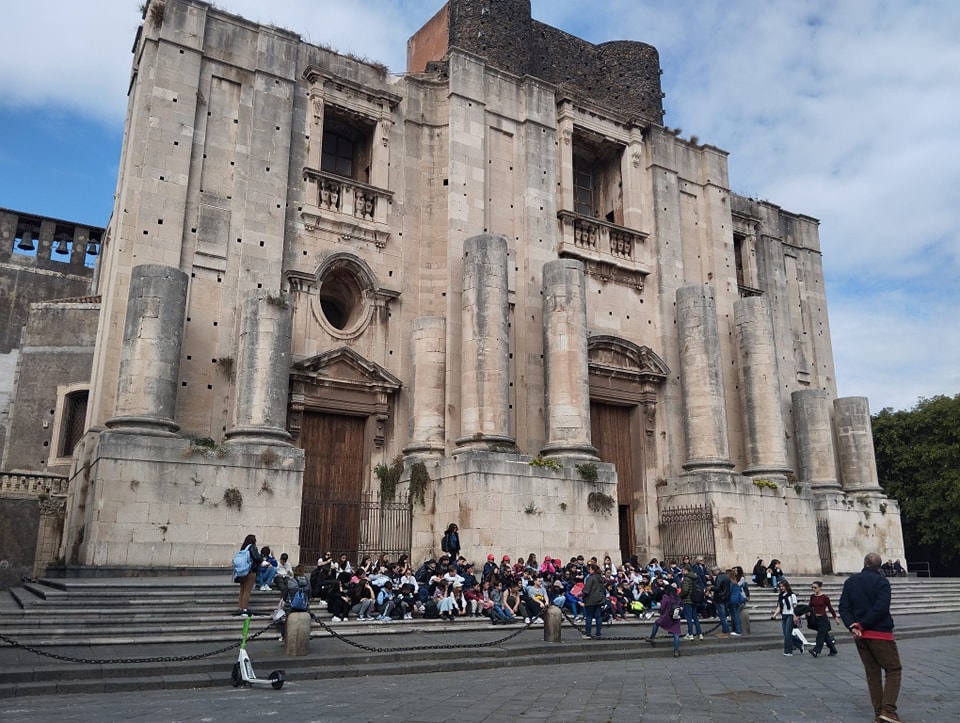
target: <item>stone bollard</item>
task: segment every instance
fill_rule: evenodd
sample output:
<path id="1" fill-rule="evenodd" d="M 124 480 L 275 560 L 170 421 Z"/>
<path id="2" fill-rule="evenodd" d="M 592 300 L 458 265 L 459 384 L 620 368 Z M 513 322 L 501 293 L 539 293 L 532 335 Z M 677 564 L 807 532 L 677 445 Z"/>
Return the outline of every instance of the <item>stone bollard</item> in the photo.
<path id="1" fill-rule="evenodd" d="M 284 637 L 285 652 L 286 656 L 308 656 L 312 621 L 310 614 L 306 612 L 289 612 L 286 618 L 286 629 Z"/>
<path id="2" fill-rule="evenodd" d="M 750 634 L 751 631 L 750 626 L 750 617 L 749 610 L 745 604 L 740 611 L 741 625 L 743 634 Z"/>
<path id="3" fill-rule="evenodd" d="M 543 631 L 545 642 L 557 643 L 561 642 L 561 634 L 562 614 L 560 608 L 554 605 L 549 605 L 541 616 L 544 620 Z"/>

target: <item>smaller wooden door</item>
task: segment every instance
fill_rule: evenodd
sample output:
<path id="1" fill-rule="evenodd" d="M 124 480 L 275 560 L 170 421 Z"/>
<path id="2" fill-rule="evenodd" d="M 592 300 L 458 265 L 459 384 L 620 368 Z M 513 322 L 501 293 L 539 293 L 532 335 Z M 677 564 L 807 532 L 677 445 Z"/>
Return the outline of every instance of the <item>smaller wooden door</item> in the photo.
<path id="1" fill-rule="evenodd" d="M 305 462 L 300 529 L 301 561 L 308 565 L 327 550 L 336 556 L 343 552 L 353 558 L 359 546 L 360 530 L 365 417 L 304 412 L 300 435 L 301 445 L 305 453 Z"/>

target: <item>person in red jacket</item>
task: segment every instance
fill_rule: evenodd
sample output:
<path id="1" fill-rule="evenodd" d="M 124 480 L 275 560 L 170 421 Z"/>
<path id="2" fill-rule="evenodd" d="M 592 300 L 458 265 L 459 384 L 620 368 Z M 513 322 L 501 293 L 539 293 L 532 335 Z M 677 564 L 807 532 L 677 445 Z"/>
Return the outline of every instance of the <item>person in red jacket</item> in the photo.
<path id="1" fill-rule="evenodd" d="M 828 612 L 833 618 L 834 622 L 838 622 L 838 617 L 828 596 L 823 593 L 821 581 L 814 581 L 811 585 L 812 592 L 809 602 L 816 624 L 817 637 L 814 648 L 809 651 L 813 657 L 818 657 L 825 644 L 830 650 L 829 655 L 834 656 L 838 654 L 833 637 L 830 635 L 831 625 L 827 616 Z"/>
<path id="2" fill-rule="evenodd" d="M 885 723 L 898 723 L 900 719 L 897 714 L 897 701 L 901 682 L 902 666 L 893 633 L 894 623 L 890 613 L 891 587 L 888 579 L 881 570 L 882 558 L 876 553 L 868 553 L 864 559 L 864 567 L 862 571 L 848 578 L 844 584 L 839 603 L 840 619 L 852 634 L 866 674 L 868 688 L 876 720 Z"/>

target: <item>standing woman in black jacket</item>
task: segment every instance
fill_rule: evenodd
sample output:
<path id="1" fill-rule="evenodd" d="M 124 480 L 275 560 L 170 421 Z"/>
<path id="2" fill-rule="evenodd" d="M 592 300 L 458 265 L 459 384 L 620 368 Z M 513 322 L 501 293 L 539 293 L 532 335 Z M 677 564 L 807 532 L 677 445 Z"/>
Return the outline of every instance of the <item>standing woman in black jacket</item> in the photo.
<path id="1" fill-rule="evenodd" d="M 455 562 L 459 556 L 460 552 L 459 529 L 455 523 L 450 523 L 444 534 L 441 546 L 442 551 L 446 553 L 450 558 L 451 562 Z"/>

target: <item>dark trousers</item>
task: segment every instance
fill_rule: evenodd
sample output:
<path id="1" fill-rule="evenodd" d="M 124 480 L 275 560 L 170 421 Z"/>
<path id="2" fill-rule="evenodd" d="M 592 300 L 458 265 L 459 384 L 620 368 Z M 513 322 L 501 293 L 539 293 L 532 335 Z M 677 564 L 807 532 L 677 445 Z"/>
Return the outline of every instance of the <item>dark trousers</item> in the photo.
<path id="1" fill-rule="evenodd" d="M 817 634 L 814 649 L 815 653 L 820 654 L 825 644 L 832 653 L 836 653 L 835 641 L 830 633 L 831 627 L 829 619 L 825 616 L 816 616 L 817 629 L 816 627 Z"/>
<path id="2" fill-rule="evenodd" d="M 869 693 L 875 716 L 888 713 L 896 714 L 898 697 L 900 688 L 902 667 L 896 641 L 859 638 L 854 641 L 865 670 Z M 885 681 L 882 677 L 885 672 Z"/>

